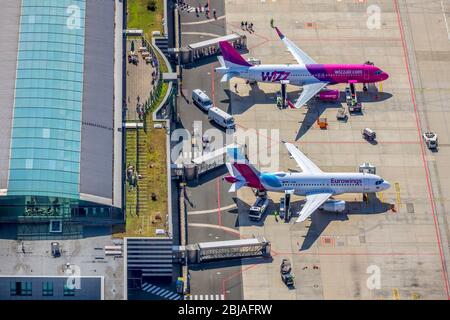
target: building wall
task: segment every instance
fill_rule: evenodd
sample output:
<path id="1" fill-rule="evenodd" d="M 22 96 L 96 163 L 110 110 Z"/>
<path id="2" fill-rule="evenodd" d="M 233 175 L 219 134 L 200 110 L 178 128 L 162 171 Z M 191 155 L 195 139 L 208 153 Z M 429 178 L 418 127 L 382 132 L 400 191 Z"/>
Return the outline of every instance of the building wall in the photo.
<path id="1" fill-rule="evenodd" d="M 19 276 L 0 276 L 0 300 L 103 300 L 104 281 L 103 277 L 84 277 L 78 278 L 75 282 L 75 286 L 74 295 L 64 295 L 64 287 L 67 283 L 68 277 L 59 277 Z M 23 289 L 27 284 L 31 289 L 31 295 L 16 295 L 14 291 L 15 283 L 21 281 Z M 53 290 L 53 294 L 49 296 L 44 296 L 43 285 L 46 283 L 51 283 Z M 46 292 L 52 292 L 50 290 Z"/>

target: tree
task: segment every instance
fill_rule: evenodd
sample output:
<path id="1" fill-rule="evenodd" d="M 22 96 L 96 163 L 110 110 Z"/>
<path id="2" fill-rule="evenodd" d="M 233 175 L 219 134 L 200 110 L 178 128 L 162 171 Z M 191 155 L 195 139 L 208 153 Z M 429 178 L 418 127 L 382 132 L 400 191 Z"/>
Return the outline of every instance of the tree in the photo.
<path id="1" fill-rule="evenodd" d="M 156 1 L 154 0 L 148 0 L 147 5 L 147 9 L 151 11 L 155 11 L 156 9 Z"/>

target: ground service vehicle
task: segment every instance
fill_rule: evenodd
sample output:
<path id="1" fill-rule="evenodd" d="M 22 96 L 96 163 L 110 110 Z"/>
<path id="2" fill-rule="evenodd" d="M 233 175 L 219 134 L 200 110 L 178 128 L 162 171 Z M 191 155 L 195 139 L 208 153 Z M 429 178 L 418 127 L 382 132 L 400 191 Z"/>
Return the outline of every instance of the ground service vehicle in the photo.
<path id="1" fill-rule="evenodd" d="M 249 212 L 249 216 L 250 220 L 252 220 L 259 221 L 266 210 L 269 203 L 269 202 L 268 198 L 258 197 L 257 198 L 254 204 L 250 209 Z"/>
<path id="2" fill-rule="evenodd" d="M 375 141 L 376 137 L 376 132 L 369 128 L 365 128 L 362 132 L 362 135 L 366 140 L 371 141 Z"/>
<path id="3" fill-rule="evenodd" d="M 234 119 L 231 115 L 220 109 L 216 107 L 212 107 L 208 109 L 208 118 L 210 121 L 214 121 L 216 123 L 220 126 L 226 129 L 234 129 L 235 127 Z"/>
<path id="4" fill-rule="evenodd" d="M 194 89 L 192 93 L 192 99 L 194 103 L 195 104 L 201 108 L 202 110 L 207 112 L 211 107 L 213 107 L 211 99 L 206 95 L 206 93 L 199 89 Z"/>
<path id="5" fill-rule="evenodd" d="M 294 284 L 294 278 L 291 272 L 292 269 L 290 261 L 287 259 L 283 259 L 280 268 L 281 280 L 288 286 L 293 286 Z"/>
<path id="6" fill-rule="evenodd" d="M 437 135 L 433 132 L 425 132 L 423 135 L 424 140 L 427 146 L 430 150 L 436 150 L 438 145 L 438 139 Z"/>

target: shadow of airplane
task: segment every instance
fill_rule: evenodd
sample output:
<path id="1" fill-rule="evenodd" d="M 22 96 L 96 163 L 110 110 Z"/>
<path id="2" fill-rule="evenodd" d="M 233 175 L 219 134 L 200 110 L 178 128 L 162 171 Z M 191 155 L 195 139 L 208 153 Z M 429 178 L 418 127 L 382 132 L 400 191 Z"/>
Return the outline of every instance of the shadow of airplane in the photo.
<path id="1" fill-rule="evenodd" d="M 338 108 L 342 107 L 342 103 L 346 103 L 345 92 L 341 91 L 339 101 L 331 102 L 325 102 L 314 98 L 310 100 L 307 104 L 307 111 L 295 138 L 295 141 L 297 141 L 315 124 L 317 120 L 323 113 L 326 109 L 331 108 Z M 366 92 L 362 91 L 358 95 L 358 101 L 362 103 L 380 101 L 386 100 L 392 97 L 392 94 L 380 92 L 374 92 L 370 91 Z M 350 113 L 351 116 L 363 115 L 363 113 Z"/>
<path id="2" fill-rule="evenodd" d="M 248 95 L 242 96 L 239 93 L 239 86 L 238 87 L 238 91 L 237 93 L 233 91 L 229 90 L 227 94 L 231 101 L 239 102 L 234 104 L 230 103 L 232 114 L 242 114 L 256 104 L 273 104 L 276 108 L 276 102 L 277 92 L 269 92 L 267 93 L 259 87 L 258 83 L 253 84 L 249 84 L 246 86 L 250 86 L 250 91 L 249 89 Z M 296 99 L 301 91 L 296 89 L 295 91 L 289 92 L 287 98 L 291 100 L 293 96 Z"/>
<path id="3" fill-rule="evenodd" d="M 327 227 L 332 221 L 344 221 L 348 220 L 348 215 L 373 214 L 380 214 L 386 212 L 392 208 L 392 204 L 380 201 L 374 194 L 369 194 L 369 199 L 368 203 L 358 201 L 346 202 L 346 211 L 339 213 L 327 212 L 316 210 L 307 221 L 311 221 L 310 225 L 304 226 L 309 229 L 307 233 L 304 237 L 304 240 L 300 248 L 300 251 L 309 249 L 316 241 Z M 293 207 L 301 205 L 305 201 L 294 202 Z M 297 211 L 292 208 L 293 212 Z M 294 220 L 297 217 L 293 217 Z"/>
<path id="4" fill-rule="evenodd" d="M 317 120 L 323 113 L 326 109 L 333 108 L 337 109 L 342 107 L 341 102 L 326 102 L 318 100 L 313 98 L 308 103 L 306 108 L 304 107 L 300 108 L 300 110 L 305 109 L 307 110 L 304 118 L 301 122 L 301 125 L 299 129 L 295 138 L 295 141 L 297 141 L 315 124 Z"/>
<path id="5" fill-rule="evenodd" d="M 236 204 L 237 208 L 229 211 L 230 213 L 234 213 L 239 214 L 239 212 L 243 212 L 246 213 L 237 219 L 236 220 L 236 227 L 243 226 L 263 226 L 269 212 L 273 212 L 275 206 L 274 202 L 270 199 L 269 198 L 269 203 L 266 209 L 265 213 L 264 213 L 259 221 L 250 220 L 247 214 L 249 212 L 251 205 L 248 204 L 240 199 L 236 197 L 232 198 Z"/>

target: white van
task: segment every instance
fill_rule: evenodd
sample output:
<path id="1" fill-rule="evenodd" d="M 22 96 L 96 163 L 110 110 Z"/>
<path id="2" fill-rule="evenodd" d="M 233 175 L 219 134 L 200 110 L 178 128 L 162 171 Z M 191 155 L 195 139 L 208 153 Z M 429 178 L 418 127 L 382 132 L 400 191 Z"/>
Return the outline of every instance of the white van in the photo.
<path id="1" fill-rule="evenodd" d="M 226 129 L 234 129 L 235 127 L 234 119 L 231 115 L 220 109 L 216 107 L 210 107 L 208 111 L 208 119 L 213 121 L 219 125 L 220 126 Z"/>
<path id="2" fill-rule="evenodd" d="M 212 106 L 212 102 L 211 100 L 202 90 L 198 89 L 194 89 L 192 93 L 192 99 L 194 103 L 195 104 L 201 108 L 202 110 L 207 112 Z"/>

